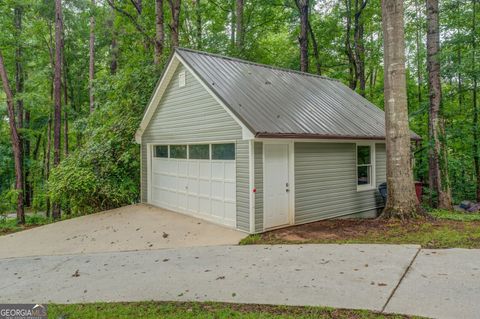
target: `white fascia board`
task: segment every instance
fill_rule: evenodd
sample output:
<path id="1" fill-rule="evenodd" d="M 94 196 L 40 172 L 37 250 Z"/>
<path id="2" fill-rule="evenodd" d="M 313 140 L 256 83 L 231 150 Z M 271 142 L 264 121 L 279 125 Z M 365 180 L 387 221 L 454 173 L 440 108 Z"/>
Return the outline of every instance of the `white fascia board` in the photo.
<path id="1" fill-rule="evenodd" d="M 141 139 L 144 131 L 148 125 L 164 94 L 166 89 L 172 78 L 180 62 L 176 54 L 174 54 L 167 65 L 165 70 L 160 80 L 148 105 L 141 122 L 140 125 L 135 134 L 135 141 L 139 144 L 141 144 Z"/>
<path id="2" fill-rule="evenodd" d="M 242 129 L 242 139 L 247 140 L 254 139 L 255 135 L 230 109 L 210 88 L 198 75 L 185 61 L 178 53 L 175 53 L 174 57 L 178 59 L 189 72 L 193 75 L 196 80 L 200 82 L 205 89 L 224 109 L 240 126 Z"/>

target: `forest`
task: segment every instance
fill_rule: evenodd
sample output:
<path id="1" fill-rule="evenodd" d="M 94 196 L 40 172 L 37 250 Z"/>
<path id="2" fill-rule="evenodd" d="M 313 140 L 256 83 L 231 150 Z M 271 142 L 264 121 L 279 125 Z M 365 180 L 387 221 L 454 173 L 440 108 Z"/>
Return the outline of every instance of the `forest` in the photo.
<path id="1" fill-rule="evenodd" d="M 0 192 L 0 213 L 17 212 L 19 223 L 23 220 L 18 210 L 42 211 L 55 218 L 71 214 L 85 214 L 139 202 L 140 154 L 134 135 L 153 90 L 174 47 L 185 47 L 311 73 L 338 79 L 384 110 L 384 45 L 385 35 L 382 26 L 382 4 L 379 0 L 4 0 L 0 4 L 0 69 L 3 85 L 0 95 Z M 424 183 L 425 205 L 446 208 L 463 200 L 480 200 L 480 162 L 477 93 L 477 37 L 477 1 L 457 0 L 403 0 L 406 91 L 409 128 L 422 137 L 422 141 L 412 146 L 414 179 Z"/>

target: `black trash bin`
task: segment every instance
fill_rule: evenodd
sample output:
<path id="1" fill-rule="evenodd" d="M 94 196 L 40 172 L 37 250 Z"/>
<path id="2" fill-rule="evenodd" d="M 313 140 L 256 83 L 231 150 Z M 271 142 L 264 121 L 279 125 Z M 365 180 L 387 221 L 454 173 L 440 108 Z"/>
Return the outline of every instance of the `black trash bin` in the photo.
<path id="1" fill-rule="evenodd" d="M 385 182 L 381 184 L 378 187 L 379 192 L 383 199 L 384 203 L 385 204 L 386 204 L 387 196 L 387 183 Z"/>

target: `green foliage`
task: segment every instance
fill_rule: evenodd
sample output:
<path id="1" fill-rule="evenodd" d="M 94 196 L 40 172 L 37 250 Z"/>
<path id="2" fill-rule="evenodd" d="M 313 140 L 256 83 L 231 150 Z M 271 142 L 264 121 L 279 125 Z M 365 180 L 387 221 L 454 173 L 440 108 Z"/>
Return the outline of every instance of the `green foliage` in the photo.
<path id="1" fill-rule="evenodd" d="M 139 146 L 134 143 L 134 135 L 141 119 L 143 108 L 153 89 L 157 73 L 153 67 L 146 66 L 138 70 L 124 70 L 113 78 L 106 77 L 98 80 L 97 85 L 98 107 L 88 118 L 85 129 L 82 134 L 83 141 L 81 146 L 77 148 L 57 167 L 52 170 L 48 185 L 48 193 L 52 200 L 60 202 L 62 208 L 75 214 L 93 212 L 117 207 L 138 202 L 140 177 Z"/>
<path id="2" fill-rule="evenodd" d="M 23 162 L 29 173 L 26 179 L 34 186 L 31 207 L 34 211 L 45 211 L 49 200 L 58 200 L 66 212 L 85 213 L 138 201 L 139 185 L 139 148 L 133 142 L 133 136 L 160 73 L 153 65 L 155 26 L 155 1 L 143 1 L 142 14 L 138 13 L 131 1 L 115 1 L 116 5 L 130 16 L 113 11 L 106 1 L 97 1 L 93 7 L 90 0 L 62 0 L 64 19 L 64 77 L 63 116 L 68 118 L 62 124 L 62 149 L 64 145 L 64 124 L 68 124 L 69 155 L 62 153 L 61 165 L 50 172 L 53 167 L 52 122 L 52 87 L 54 36 L 54 1 L 7 0 L 0 3 L 0 42 L 11 84 L 15 88 L 15 53 L 19 46 L 23 47 L 22 64 L 25 76 L 24 93 L 14 92 L 17 99 L 23 99 L 25 109 L 30 115 L 30 124 L 19 130 L 23 138 L 30 143 L 30 153 Z M 184 0 L 181 7 L 180 24 L 180 45 L 287 68 L 299 69 L 299 14 L 294 1 L 275 0 L 263 1 L 244 0 L 244 48 L 235 47 L 235 1 L 202 1 L 198 11 L 195 2 Z M 443 92 L 442 107 L 445 115 L 451 188 L 454 202 L 476 198 L 476 181 L 473 163 L 473 123 L 473 78 L 480 78 L 478 59 L 474 60 L 473 39 L 478 43 L 480 27 L 473 30 L 473 1 L 446 0 L 440 3 L 442 88 Z M 406 0 L 405 4 L 405 25 L 408 103 L 410 127 L 425 139 L 415 154 L 415 178 L 428 183 L 428 93 L 425 42 L 426 22 L 423 4 L 414 0 Z M 346 23 L 347 15 L 346 1 L 311 1 L 309 21 L 318 45 L 321 75 L 338 79 L 348 85 L 353 75 L 344 46 L 347 39 Z M 383 51 L 380 0 L 370 0 L 361 15 L 366 73 L 366 99 L 383 109 Z M 5 97 L 0 89 L 0 211 L 14 211 L 11 201 L 15 175 L 8 123 L 5 119 Z M 89 19 L 95 15 L 95 73 L 94 88 L 96 112 L 89 114 Z M 171 18 L 168 2 L 164 1 L 166 42 L 160 65 L 164 65 L 171 51 L 169 22 Z M 13 10 L 19 6 L 23 8 L 22 30 L 16 30 L 13 21 Z M 318 73 L 311 39 L 309 72 Z M 118 64 L 117 73 L 112 75 L 110 67 L 115 51 Z M 197 27 L 198 17 L 201 25 L 201 39 Z M 350 43 L 354 39 L 353 26 L 349 36 Z M 111 50 L 114 39 L 118 50 Z M 475 18 L 480 26 L 480 13 Z M 355 1 L 348 0 L 354 10 Z M 353 9 L 349 17 L 354 19 Z"/>
<path id="3" fill-rule="evenodd" d="M 42 215 L 36 214 L 30 215 L 29 213 L 26 217 L 25 225 L 18 225 L 17 220 L 10 218 L 8 219 L 4 218 L 0 218 L 0 235 L 3 235 L 15 232 L 36 226 L 47 224 L 51 222 L 51 220 L 47 218 Z"/>
<path id="4" fill-rule="evenodd" d="M 443 219 L 450 220 L 466 222 L 475 221 L 480 221 L 480 214 L 479 212 L 475 213 L 463 212 L 453 212 L 442 210 L 434 210 L 428 213 L 432 214 L 431 215 L 439 219 Z"/>

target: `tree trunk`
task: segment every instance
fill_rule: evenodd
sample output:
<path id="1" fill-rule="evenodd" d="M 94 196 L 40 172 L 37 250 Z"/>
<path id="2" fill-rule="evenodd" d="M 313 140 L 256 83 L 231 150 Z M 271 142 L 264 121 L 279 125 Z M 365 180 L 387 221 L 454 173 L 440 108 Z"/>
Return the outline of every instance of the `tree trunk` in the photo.
<path id="1" fill-rule="evenodd" d="M 417 96 L 419 107 L 419 109 L 422 105 L 422 86 L 423 82 L 421 70 L 422 69 L 421 64 L 420 51 L 421 39 L 420 41 L 421 24 L 420 7 L 418 4 L 418 0 L 415 0 L 416 18 L 417 21 L 416 26 L 416 51 L 417 73 Z"/>
<path id="2" fill-rule="evenodd" d="M 46 150 L 44 158 L 45 164 L 44 166 L 45 170 L 45 181 L 48 181 L 50 174 L 50 169 L 51 147 L 51 138 L 52 122 L 51 115 L 49 115 L 47 130 L 47 141 Z M 50 214 L 51 206 L 49 197 L 47 195 L 46 200 L 46 217 L 50 217 Z"/>
<path id="3" fill-rule="evenodd" d="M 244 0 L 236 0 L 236 39 L 235 37 L 237 51 L 240 52 L 243 50 L 244 40 L 244 26 L 243 22 L 244 8 Z"/>
<path id="4" fill-rule="evenodd" d="M 95 107 L 94 102 L 94 87 L 95 65 L 95 14 L 94 16 L 95 8 L 95 0 L 91 0 L 91 5 L 90 28 L 89 51 L 89 97 L 90 113 L 92 113 Z"/>
<path id="5" fill-rule="evenodd" d="M 309 13 L 309 0 L 295 0 L 299 11 L 300 17 L 300 34 L 298 38 L 300 49 L 300 70 L 303 72 L 308 72 L 309 65 L 308 52 L 308 29 L 309 19 L 308 21 Z"/>
<path id="6" fill-rule="evenodd" d="M 61 141 L 61 132 L 62 116 L 61 95 L 62 94 L 61 87 L 62 61 L 62 28 L 63 24 L 62 11 L 62 5 L 61 0 L 55 0 L 55 56 L 54 79 L 54 86 L 53 90 L 54 100 L 54 130 L 53 134 L 54 154 L 54 166 L 58 166 L 60 162 L 60 155 L 61 151 L 60 147 Z M 61 215 L 59 203 L 53 203 L 52 217 L 55 219 L 59 219 Z"/>
<path id="7" fill-rule="evenodd" d="M 203 36 L 202 15 L 202 9 L 201 0 L 196 0 L 195 2 L 196 16 L 196 46 L 198 50 L 201 50 L 203 46 Z"/>
<path id="8" fill-rule="evenodd" d="M 403 18 L 403 0 L 382 0 L 382 25 L 384 40 L 384 92 L 387 160 L 387 187 L 388 191 L 386 206 L 382 214 L 385 219 L 394 217 L 404 219 L 415 217 L 419 211 L 418 202 L 416 197 L 411 164 L 410 143 L 410 134 L 408 120 L 405 65 L 405 44 Z"/>
<path id="9" fill-rule="evenodd" d="M 357 85 L 357 78 L 358 80 L 356 62 L 351 42 L 351 0 L 345 0 L 346 14 L 346 21 L 345 44 L 345 52 L 347 56 L 349 63 L 349 85 L 350 89 L 355 90 Z"/>
<path id="10" fill-rule="evenodd" d="M 29 175 L 30 175 L 29 161 L 30 153 L 30 143 L 29 139 L 21 130 L 25 128 L 28 129 L 30 122 L 30 112 L 24 109 L 24 102 L 21 96 L 24 92 L 24 81 L 23 58 L 23 53 L 22 32 L 23 28 L 22 24 L 23 14 L 23 8 L 17 5 L 14 9 L 14 14 L 15 36 L 18 42 L 17 43 L 15 53 L 15 91 L 17 95 L 17 126 L 20 131 L 19 134 L 20 141 L 22 145 L 22 171 L 24 174 L 23 181 L 24 199 L 24 203 L 28 208 L 31 204 L 31 199 L 32 189 Z"/>
<path id="11" fill-rule="evenodd" d="M 317 69 L 317 74 L 320 75 L 322 74 L 322 68 L 320 56 L 318 48 L 318 43 L 317 43 L 315 35 L 311 26 L 310 22 L 308 22 L 308 29 L 310 36 L 311 41 L 312 39 L 313 54 L 314 52 L 316 71 Z"/>
<path id="12" fill-rule="evenodd" d="M 110 57 L 111 58 L 110 63 L 110 74 L 115 75 L 117 70 L 118 58 L 117 36 L 117 34 L 114 23 L 115 17 L 115 10 L 111 7 L 111 12 L 109 17 L 106 22 L 107 26 L 111 31 Z M 113 4 L 114 4 L 114 0 L 111 0 Z"/>
<path id="13" fill-rule="evenodd" d="M 165 33 L 164 30 L 164 17 L 163 0 L 155 0 L 156 28 L 155 44 L 154 49 L 155 53 L 154 58 L 154 62 L 157 66 L 160 63 L 162 54 L 163 54 Z"/>
<path id="14" fill-rule="evenodd" d="M 170 25 L 171 35 L 171 44 L 172 48 L 174 47 L 178 47 L 179 45 L 179 28 L 180 18 L 181 0 L 169 0 L 170 7 L 171 11 L 171 21 Z"/>
<path id="15" fill-rule="evenodd" d="M 474 167 L 476 179 L 476 197 L 477 201 L 480 201 L 480 160 L 479 155 L 478 116 L 477 93 L 478 82 L 476 72 L 476 47 L 477 49 L 476 40 L 476 1 L 472 0 L 473 17 L 472 20 L 472 59 L 471 63 L 473 70 L 473 86 L 472 97 L 473 119 L 473 151 Z"/>
<path id="16" fill-rule="evenodd" d="M 356 72 L 358 80 L 359 88 L 359 92 L 364 98 L 365 96 L 366 79 L 365 74 L 365 57 L 364 38 L 363 40 L 364 32 L 364 23 L 362 18 L 361 20 L 361 16 L 367 4 L 368 0 L 364 0 L 359 3 L 359 0 L 355 0 L 355 8 L 356 10 L 354 18 L 354 44 L 355 52 L 354 56 L 355 58 Z"/>
<path id="17" fill-rule="evenodd" d="M 4 62 L 2 53 L 0 49 L 0 77 L 2 81 L 4 91 L 6 96 L 7 110 L 11 135 L 11 139 L 14 158 L 15 174 L 15 188 L 18 193 L 16 214 L 17 212 L 17 222 L 20 224 L 25 224 L 25 219 L 23 197 L 23 183 L 22 160 L 22 147 L 20 138 L 18 133 L 15 115 L 14 99 L 8 79 Z"/>
<path id="18" fill-rule="evenodd" d="M 444 123 L 441 111 L 442 95 L 441 89 L 440 66 L 440 48 L 439 17 L 438 0 L 426 0 L 427 18 L 427 63 L 430 107 L 429 108 L 429 137 L 430 141 L 429 156 L 429 182 L 433 195 L 437 197 L 433 200 L 433 206 L 443 209 L 453 210 L 451 202 L 451 195 L 448 174 L 448 169 L 447 158 L 444 157 L 445 141 L 445 136 L 442 135 L 444 131 Z"/>

